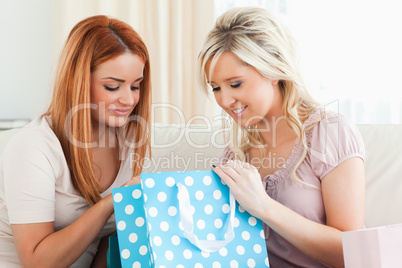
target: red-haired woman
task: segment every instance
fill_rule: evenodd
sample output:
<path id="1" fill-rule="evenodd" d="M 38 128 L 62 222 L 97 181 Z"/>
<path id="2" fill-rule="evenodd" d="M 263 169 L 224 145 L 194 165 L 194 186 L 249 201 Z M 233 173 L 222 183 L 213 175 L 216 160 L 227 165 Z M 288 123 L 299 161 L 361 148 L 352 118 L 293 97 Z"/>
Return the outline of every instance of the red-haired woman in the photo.
<path id="1" fill-rule="evenodd" d="M 14 136 L 7 146 L 0 160 L 0 267 L 87 267 L 100 264 L 106 265 L 107 238 L 115 229 L 111 188 L 138 183 L 144 160 L 150 150 L 149 127 L 151 92 L 149 56 L 145 44 L 137 33 L 126 23 L 104 16 L 92 16 L 78 23 L 71 31 L 61 56 L 55 83 L 53 98 L 47 113 L 33 121 Z"/>

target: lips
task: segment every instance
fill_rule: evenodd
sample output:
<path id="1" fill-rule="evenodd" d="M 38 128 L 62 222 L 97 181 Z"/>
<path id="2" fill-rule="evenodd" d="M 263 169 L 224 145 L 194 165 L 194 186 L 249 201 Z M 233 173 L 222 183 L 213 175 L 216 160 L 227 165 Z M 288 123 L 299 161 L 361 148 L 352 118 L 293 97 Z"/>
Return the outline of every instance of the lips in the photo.
<path id="1" fill-rule="evenodd" d="M 246 111 L 248 107 L 247 105 L 243 107 L 237 109 L 231 110 L 233 115 L 233 116 L 237 117 L 241 117 Z"/>
<path id="2" fill-rule="evenodd" d="M 125 116 L 129 114 L 131 110 L 123 109 L 110 109 L 108 110 L 114 113 L 119 116 Z"/>

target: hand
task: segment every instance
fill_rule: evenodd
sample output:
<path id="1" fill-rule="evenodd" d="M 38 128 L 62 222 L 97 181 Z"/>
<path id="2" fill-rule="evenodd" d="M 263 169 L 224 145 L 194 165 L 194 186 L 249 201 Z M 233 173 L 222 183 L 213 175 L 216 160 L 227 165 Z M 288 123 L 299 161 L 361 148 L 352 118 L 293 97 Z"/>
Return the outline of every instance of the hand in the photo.
<path id="1" fill-rule="evenodd" d="M 251 214 L 259 218 L 263 215 L 265 208 L 272 200 L 266 193 L 262 183 L 261 177 L 256 168 L 248 163 L 237 160 L 233 161 L 229 160 L 226 164 L 217 166 L 213 169 L 217 174 L 229 187 L 235 198 L 243 208 Z"/>
<path id="2" fill-rule="evenodd" d="M 140 176 L 136 176 L 132 177 L 129 181 L 122 185 L 123 186 L 127 186 L 135 184 L 141 183 L 141 179 Z"/>

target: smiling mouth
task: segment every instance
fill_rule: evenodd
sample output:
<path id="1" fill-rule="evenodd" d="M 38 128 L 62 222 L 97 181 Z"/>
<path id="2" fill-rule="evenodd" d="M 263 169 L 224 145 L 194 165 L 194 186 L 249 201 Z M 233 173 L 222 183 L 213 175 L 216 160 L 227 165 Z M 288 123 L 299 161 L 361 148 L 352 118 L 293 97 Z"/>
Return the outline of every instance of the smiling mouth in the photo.
<path id="1" fill-rule="evenodd" d="M 232 110 L 232 113 L 235 115 L 233 116 L 239 117 L 243 115 L 246 110 L 248 106 L 247 105 L 245 106 L 244 107 Z"/>
<path id="2" fill-rule="evenodd" d="M 110 109 L 110 111 L 118 115 L 119 116 L 125 116 L 129 114 L 130 112 L 130 110 L 126 110 L 114 109 Z"/>

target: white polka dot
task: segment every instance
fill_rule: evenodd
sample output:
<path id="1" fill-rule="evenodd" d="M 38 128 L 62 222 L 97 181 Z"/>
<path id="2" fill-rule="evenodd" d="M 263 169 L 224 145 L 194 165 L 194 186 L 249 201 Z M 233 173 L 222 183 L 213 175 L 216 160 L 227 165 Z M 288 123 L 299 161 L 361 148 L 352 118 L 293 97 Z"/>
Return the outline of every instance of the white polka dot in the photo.
<path id="1" fill-rule="evenodd" d="M 245 211 L 245 209 L 239 205 L 238 210 L 239 208 L 239 212 L 244 213 Z"/>
<path id="2" fill-rule="evenodd" d="M 224 257 L 226 256 L 228 252 L 226 248 L 224 247 L 219 250 L 219 254 Z"/>
<path id="3" fill-rule="evenodd" d="M 239 266 L 238 262 L 236 260 L 232 260 L 230 263 L 230 267 L 233 268 L 238 268 Z"/>
<path id="4" fill-rule="evenodd" d="M 144 194 L 144 202 L 147 202 L 147 198 L 148 199 L 146 194 Z"/>
<path id="5" fill-rule="evenodd" d="M 181 264 L 180 264 L 175 267 L 177 268 L 186 268 Z"/>
<path id="6" fill-rule="evenodd" d="M 215 235 L 211 233 L 207 235 L 207 240 L 215 240 Z"/>
<path id="7" fill-rule="evenodd" d="M 167 197 L 166 193 L 162 192 L 159 192 L 157 197 L 160 202 L 165 202 L 167 198 Z"/>
<path id="8" fill-rule="evenodd" d="M 230 208 L 229 204 L 224 204 L 222 207 L 222 209 L 223 213 L 227 214 L 228 212 L 229 214 Z"/>
<path id="9" fill-rule="evenodd" d="M 194 266 L 194 268 L 203 268 L 203 265 L 200 263 L 196 263 Z"/>
<path id="10" fill-rule="evenodd" d="M 125 208 L 125 212 L 127 215 L 131 215 L 134 211 L 134 207 L 131 205 L 127 205 Z"/>
<path id="11" fill-rule="evenodd" d="M 126 226 L 126 222 L 122 221 L 119 221 L 117 225 L 117 228 L 121 231 L 125 230 Z"/>
<path id="12" fill-rule="evenodd" d="M 180 237 L 176 235 L 175 235 L 173 236 L 172 236 L 171 240 L 172 244 L 177 246 L 178 245 L 180 244 Z"/>
<path id="13" fill-rule="evenodd" d="M 201 255 L 205 258 L 207 258 L 211 255 L 210 254 L 209 252 L 201 251 Z"/>
<path id="14" fill-rule="evenodd" d="M 172 251 L 168 250 L 165 252 L 165 256 L 167 260 L 172 260 L 174 257 L 174 255 Z"/>
<path id="15" fill-rule="evenodd" d="M 182 223 L 180 220 L 179 225 L 179 227 L 183 232 L 184 228 Z"/>
<path id="16" fill-rule="evenodd" d="M 114 196 L 114 201 L 117 203 L 121 202 L 123 198 L 123 195 L 120 193 L 116 193 Z"/>
<path id="17" fill-rule="evenodd" d="M 184 249 L 183 255 L 185 259 L 191 259 L 192 258 L 192 254 L 191 250 L 187 249 L 185 251 Z"/>
<path id="18" fill-rule="evenodd" d="M 146 187 L 151 188 L 153 188 L 155 185 L 155 181 L 151 178 L 149 178 L 145 180 L 145 183 Z"/>
<path id="19" fill-rule="evenodd" d="M 192 186 L 194 182 L 194 180 L 191 176 L 187 176 L 185 179 L 185 184 L 188 186 Z"/>
<path id="20" fill-rule="evenodd" d="M 134 261 L 132 268 L 141 268 L 141 263 L 137 261 L 135 263 Z"/>
<path id="21" fill-rule="evenodd" d="M 268 258 L 269 257 L 265 258 L 265 262 L 266 266 L 269 266 L 269 262 Z"/>
<path id="22" fill-rule="evenodd" d="M 155 246 L 161 246 L 162 244 L 162 240 L 159 236 L 155 236 L 153 240 Z"/>
<path id="23" fill-rule="evenodd" d="M 133 198 L 136 199 L 140 198 L 141 196 L 141 191 L 138 189 L 137 189 L 133 191 L 132 194 Z"/>
<path id="24" fill-rule="evenodd" d="M 248 267 L 253 268 L 254 268 L 256 264 L 254 259 L 248 259 L 247 261 Z"/>
<path id="25" fill-rule="evenodd" d="M 233 223 L 233 227 L 239 227 L 240 223 L 239 219 L 238 218 L 234 218 Z"/>
<path id="26" fill-rule="evenodd" d="M 195 207 L 193 206 L 190 207 L 191 213 L 193 216 L 195 213 Z"/>
<path id="27" fill-rule="evenodd" d="M 129 240 L 132 244 L 133 243 L 137 242 L 138 238 L 137 234 L 133 233 L 132 232 L 129 236 Z"/>
<path id="28" fill-rule="evenodd" d="M 214 262 L 213 263 L 212 267 L 215 268 L 221 268 L 221 263 L 220 263 L 216 261 Z"/>
<path id="29" fill-rule="evenodd" d="M 257 223 L 257 222 L 256 218 L 252 217 L 250 217 L 248 221 L 248 222 L 251 226 L 255 226 Z"/>
<path id="30" fill-rule="evenodd" d="M 172 206 L 168 208 L 168 214 L 171 216 L 175 216 L 177 214 L 177 210 L 176 207 Z"/>
<path id="31" fill-rule="evenodd" d="M 261 238 L 265 239 L 265 234 L 264 230 L 261 230 L 260 233 Z"/>
<path id="32" fill-rule="evenodd" d="M 124 249 L 123 251 L 122 249 L 121 256 L 124 260 L 125 259 L 129 258 L 130 254 L 130 251 L 128 249 Z"/>
<path id="33" fill-rule="evenodd" d="M 221 182 L 223 185 L 227 185 L 226 184 L 222 179 Z"/>
<path id="34" fill-rule="evenodd" d="M 208 204 L 208 205 L 205 206 L 204 210 L 207 215 L 208 215 L 212 214 L 213 210 L 213 207 L 212 206 Z"/>
<path id="35" fill-rule="evenodd" d="M 209 185 L 212 183 L 212 180 L 210 176 L 204 176 L 203 181 L 204 184 L 208 186 Z"/>
<path id="36" fill-rule="evenodd" d="M 150 223 L 148 223 L 148 230 L 151 231 L 152 227 Z"/>
<path id="37" fill-rule="evenodd" d="M 158 212 L 157 208 L 153 207 L 151 207 L 148 212 L 148 214 L 152 217 L 156 217 L 158 213 Z"/>
<path id="38" fill-rule="evenodd" d="M 240 255 L 243 255 L 245 252 L 245 250 L 243 246 L 239 246 L 236 248 L 236 252 Z"/>
<path id="39" fill-rule="evenodd" d="M 148 250 L 147 246 L 144 245 L 140 247 L 139 252 L 142 256 L 143 255 L 147 254 Z"/>
<path id="40" fill-rule="evenodd" d="M 261 245 L 257 244 L 256 243 L 253 247 L 254 252 L 258 254 L 262 252 L 262 248 Z"/>
<path id="41" fill-rule="evenodd" d="M 203 220 L 199 220 L 198 219 L 197 224 L 198 229 L 203 230 L 205 227 L 205 221 Z"/>
<path id="42" fill-rule="evenodd" d="M 135 221 L 135 224 L 139 227 L 143 226 L 145 222 L 143 218 L 142 217 L 138 217 Z"/>
<path id="43" fill-rule="evenodd" d="M 162 231 L 168 231 L 169 229 L 169 225 L 166 221 L 162 221 L 164 222 L 161 222 L 160 227 Z"/>
<path id="44" fill-rule="evenodd" d="M 222 228 L 223 224 L 222 220 L 220 219 L 216 219 L 214 222 L 214 226 L 219 229 Z"/>
<path id="45" fill-rule="evenodd" d="M 196 199 L 198 200 L 202 200 L 204 197 L 204 192 L 202 191 L 197 191 L 195 195 Z"/>
<path id="46" fill-rule="evenodd" d="M 171 187 L 175 185 L 175 179 L 171 177 L 167 177 L 165 182 L 167 186 Z"/>
<path id="47" fill-rule="evenodd" d="M 250 238 L 250 233 L 246 231 L 245 230 L 242 234 L 242 238 L 245 240 L 249 240 Z"/>
<path id="48" fill-rule="evenodd" d="M 213 193 L 213 195 L 214 199 L 219 200 L 221 198 L 222 194 L 220 190 L 215 190 Z"/>

